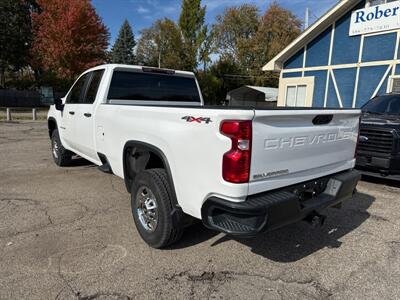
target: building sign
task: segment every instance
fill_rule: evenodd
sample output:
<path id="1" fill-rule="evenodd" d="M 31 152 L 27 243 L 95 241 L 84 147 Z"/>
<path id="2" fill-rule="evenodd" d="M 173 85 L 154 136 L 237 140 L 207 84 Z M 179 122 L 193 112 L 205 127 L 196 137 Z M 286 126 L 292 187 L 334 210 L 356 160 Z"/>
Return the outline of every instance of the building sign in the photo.
<path id="1" fill-rule="evenodd" d="M 395 29 L 400 29 L 400 1 L 395 1 L 389 3 L 358 10 L 352 13 L 349 36 L 352 36 Z"/>

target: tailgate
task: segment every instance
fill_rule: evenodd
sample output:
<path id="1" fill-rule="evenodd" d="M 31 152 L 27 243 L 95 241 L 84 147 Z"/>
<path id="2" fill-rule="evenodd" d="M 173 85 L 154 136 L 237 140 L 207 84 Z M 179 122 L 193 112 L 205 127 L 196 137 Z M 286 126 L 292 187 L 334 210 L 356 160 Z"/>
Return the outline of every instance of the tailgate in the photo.
<path id="1" fill-rule="evenodd" d="M 249 189 L 249 194 L 253 194 L 290 185 L 335 173 L 354 167 L 354 157 L 357 140 L 360 110 L 282 110 L 268 111 L 256 110 L 253 122 L 253 134 L 251 168 L 251 173 Z"/>

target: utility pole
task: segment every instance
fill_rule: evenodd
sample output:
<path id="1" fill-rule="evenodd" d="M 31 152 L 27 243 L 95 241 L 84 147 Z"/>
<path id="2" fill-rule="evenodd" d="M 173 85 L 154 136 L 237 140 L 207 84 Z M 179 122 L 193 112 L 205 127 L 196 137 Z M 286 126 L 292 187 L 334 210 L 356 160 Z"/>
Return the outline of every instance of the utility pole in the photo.
<path id="1" fill-rule="evenodd" d="M 309 18 L 310 12 L 308 7 L 307 7 L 305 12 L 305 16 L 304 29 L 305 31 L 309 26 Z"/>

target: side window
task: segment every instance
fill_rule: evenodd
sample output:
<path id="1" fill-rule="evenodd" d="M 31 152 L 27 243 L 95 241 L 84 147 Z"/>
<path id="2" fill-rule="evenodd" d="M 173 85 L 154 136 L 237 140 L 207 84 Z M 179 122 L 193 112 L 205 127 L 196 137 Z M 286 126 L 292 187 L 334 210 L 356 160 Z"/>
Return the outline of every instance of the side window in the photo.
<path id="1" fill-rule="evenodd" d="M 104 71 L 105 70 L 97 70 L 91 73 L 93 74 L 89 85 L 87 91 L 85 99 L 84 98 L 83 103 L 88 104 L 93 104 L 96 98 L 98 90 Z"/>
<path id="2" fill-rule="evenodd" d="M 68 96 L 67 100 L 66 101 L 67 103 L 74 104 L 79 103 L 81 98 L 83 95 L 85 84 L 87 77 L 88 74 L 85 74 L 75 83 L 71 91 Z"/>

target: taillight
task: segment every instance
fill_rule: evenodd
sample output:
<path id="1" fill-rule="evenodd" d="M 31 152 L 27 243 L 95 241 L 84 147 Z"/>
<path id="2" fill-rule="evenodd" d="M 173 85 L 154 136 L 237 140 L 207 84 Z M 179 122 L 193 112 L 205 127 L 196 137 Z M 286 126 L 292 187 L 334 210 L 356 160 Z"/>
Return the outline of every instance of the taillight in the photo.
<path id="1" fill-rule="evenodd" d="M 359 122 L 358 126 L 357 139 L 355 151 L 354 156 L 355 160 L 357 156 L 357 153 L 359 145 L 360 138 L 361 122 L 361 117 L 359 117 Z"/>
<path id="2" fill-rule="evenodd" d="M 223 155 L 223 177 L 225 181 L 238 184 L 241 183 L 245 183 L 249 182 L 250 172 L 251 153 L 252 135 L 252 121 L 229 120 L 221 122 L 220 133 L 230 138 L 232 142 L 232 149 Z"/>

